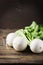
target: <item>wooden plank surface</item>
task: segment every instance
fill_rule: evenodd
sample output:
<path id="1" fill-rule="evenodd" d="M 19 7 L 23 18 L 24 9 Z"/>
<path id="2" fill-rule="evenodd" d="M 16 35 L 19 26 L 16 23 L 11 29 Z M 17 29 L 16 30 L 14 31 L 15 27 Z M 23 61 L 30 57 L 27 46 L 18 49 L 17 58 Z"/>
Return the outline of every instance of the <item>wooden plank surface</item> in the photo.
<path id="1" fill-rule="evenodd" d="M 11 32 L 15 32 L 17 30 L 15 29 L 0 29 L 0 63 L 43 63 L 43 53 L 37 54 L 32 53 L 29 48 L 28 46 L 26 50 L 22 52 L 18 52 L 14 50 L 15 49 L 8 47 L 7 49 L 6 44 L 6 38 L 7 34 Z"/>

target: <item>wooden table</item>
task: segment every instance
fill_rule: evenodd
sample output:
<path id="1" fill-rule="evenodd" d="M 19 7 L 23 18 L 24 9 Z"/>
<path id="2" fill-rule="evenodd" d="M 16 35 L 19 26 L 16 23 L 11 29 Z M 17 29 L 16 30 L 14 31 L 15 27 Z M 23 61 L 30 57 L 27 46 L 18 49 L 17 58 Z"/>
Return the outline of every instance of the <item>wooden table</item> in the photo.
<path id="1" fill-rule="evenodd" d="M 8 47 L 10 48 L 6 47 L 6 41 L 5 40 L 8 33 L 16 31 L 16 29 L 0 29 L 0 63 L 38 63 L 36 64 L 40 63 L 38 64 L 43 63 L 43 53 L 37 54 L 32 53 L 29 48 L 28 46 L 27 49 L 23 52 L 18 52 L 14 50 L 15 49 Z"/>

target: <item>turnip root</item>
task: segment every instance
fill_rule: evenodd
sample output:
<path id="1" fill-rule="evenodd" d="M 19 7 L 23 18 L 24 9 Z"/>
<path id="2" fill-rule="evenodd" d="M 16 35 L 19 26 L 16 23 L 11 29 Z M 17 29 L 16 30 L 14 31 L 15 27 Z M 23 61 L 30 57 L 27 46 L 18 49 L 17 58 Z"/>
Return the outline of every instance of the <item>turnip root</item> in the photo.
<path id="1" fill-rule="evenodd" d="M 35 53 L 41 53 L 43 50 L 43 41 L 40 39 L 35 39 L 31 41 L 30 44 L 30 50 Z"/>
<path id="2" fill-rule="evenodd" d="M 6 38 L 6 45 L 11 46 L 13 45 L 13 39 L 17 36 L 13 33 L 9 33 Z"/>
<path id="3" fill-rule="evenodd" d="M 17 51 L 22 51 L 26 49 L 27 45 L 27 41 L 24 37 L 18 36 L 13 40 L 13 48 Z"/>

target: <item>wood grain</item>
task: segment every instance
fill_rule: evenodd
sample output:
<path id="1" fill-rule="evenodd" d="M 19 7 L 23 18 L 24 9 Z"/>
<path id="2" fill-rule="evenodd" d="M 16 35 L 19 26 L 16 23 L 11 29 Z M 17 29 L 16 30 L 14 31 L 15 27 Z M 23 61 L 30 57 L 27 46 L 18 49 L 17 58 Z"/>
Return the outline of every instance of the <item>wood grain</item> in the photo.
<path id="1" fill-rule="evenodd" d="M 17 30 L 15 29 L 0 29 L 0 63 L 43 63 L 43 53 L 37 54 L 32 53 L 29 48 L 28 46 L 27 49 L 25 51 L 21 52 L 19 52 L 15 51 L 15 49 L 8 47 L 7 49 L 6 44 L 6 38 L 7 34 L 11 32 L 15 32 Z"/>

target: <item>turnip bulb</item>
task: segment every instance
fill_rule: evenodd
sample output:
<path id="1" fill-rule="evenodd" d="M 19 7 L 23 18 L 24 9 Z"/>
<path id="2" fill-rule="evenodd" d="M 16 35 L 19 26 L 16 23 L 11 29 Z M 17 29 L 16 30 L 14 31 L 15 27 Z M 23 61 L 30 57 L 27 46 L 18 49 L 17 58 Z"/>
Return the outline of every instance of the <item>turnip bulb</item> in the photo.
<path id="1" fill-rule="evenodd" d="M 31 41 L 30 46 L 30 50 L 35 53 L 41 53 L 43 50 L 43 41 L 40 39 L 35 39 Z"/>
<path id="2" fill-rule="evenodd" d="M 16 36 L 13 32 L 11 33 L 9 33 L 6 38 L 6 43 L 8 46 L 12 46 L 13 44 L 13 40 Z"/>
<path id="3" fill-rule="evenodd" d="M 17 51 L 24 51 L 27 47 L 27 40 L 25 38 L 21 36 L 17 36 L 13 41 L 13 48 Z"/>

